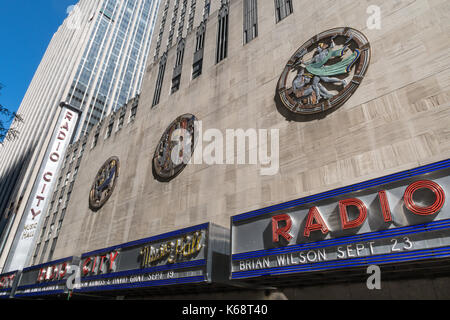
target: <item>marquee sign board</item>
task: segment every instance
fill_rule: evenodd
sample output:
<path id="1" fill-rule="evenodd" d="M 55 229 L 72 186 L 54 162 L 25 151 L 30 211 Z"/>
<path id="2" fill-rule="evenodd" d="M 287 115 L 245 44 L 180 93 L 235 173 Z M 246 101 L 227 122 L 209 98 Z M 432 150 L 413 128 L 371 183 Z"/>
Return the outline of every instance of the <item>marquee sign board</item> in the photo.
<path id="1" fill-rule="evenodd" d="M 81 292 L 108 292 L 117 290 L 158 287 L 190 283 L 210 283 L 214 280 L 227 279 L 228 272 L 227 268 L 228 264 L 229 243 L 228 236 L 230 230 L 208 223 L 176 231 L 157 236 L 83 254 L 80 261 L 81 283 L 74 289 L 74 293 Z"/>
<path id="2" fill-rule="evenodd" d="M 79 258 L 75 257 L 66 258 L 30 267 L 23 269 L 21 277 L 16 290 L 15 289 L 14 297 L 23 297 L 46 296 L 68 293 L 68 288 L 67 283 L 70 276 L 75 273 L 79 263 Z"/>
<path id="3" fill-rule="evenodd" d="M 450 160 L 354 185 L 232 217 L 232 246 L 231 279 L 243 279 L 357 267 L 450 257 L 450 204 L 448 200 L 450 193 Z"/>
<path id="4" fill-rule="evenodd" d="M 20 277 L 20 272 L 18 271 L 14 271 L 9 273 L 1 274 L 0 277 L 0 299 L 7 299 L 11 297 L 12 296 L 18 281 Z"/>

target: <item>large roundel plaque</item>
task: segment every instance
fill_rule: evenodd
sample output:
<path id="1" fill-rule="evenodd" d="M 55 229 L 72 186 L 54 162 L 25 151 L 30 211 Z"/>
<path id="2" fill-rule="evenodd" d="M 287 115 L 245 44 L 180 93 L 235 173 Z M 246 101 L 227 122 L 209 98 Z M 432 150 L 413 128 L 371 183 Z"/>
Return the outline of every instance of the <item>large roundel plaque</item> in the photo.
<path id="1" fill-rule="evenodd" d="M 110 197 L 115 187 L 119 173 L 119 159 L 116 157 L 110 157 L 99 170 L 96 176 L 89 195 L 89 205 L 90 209 L 94 211 L 98 211 L 106 202 Z"/>
<path id="2" fill-rule="evenodd" d="M 184 114 L 171 123 L 162 136 L 156 148 L 153 159 L 153 173 L 156 179 L 162 182 L 168 182 L 177 176 L 185 167 L 193 154 L 197 137 L 196 127 L 195 124 L 197 120 L 195 116 L 191 114 Z"/>
<path id="3" fill-rule="evenodd" d="M 282 105 L 291 112 L 302 115 L 309 115 L 316 114 L 342 106 L 356 90 L 362 81 L 367 71 L 371 55 L 370 44 L 366 37 L 359 31 L 351 28 L 342 27 L 329 30 L 315 36 L 309 40 L 299 48 L 287 63 L 278 82 L 277 94 Z"/>

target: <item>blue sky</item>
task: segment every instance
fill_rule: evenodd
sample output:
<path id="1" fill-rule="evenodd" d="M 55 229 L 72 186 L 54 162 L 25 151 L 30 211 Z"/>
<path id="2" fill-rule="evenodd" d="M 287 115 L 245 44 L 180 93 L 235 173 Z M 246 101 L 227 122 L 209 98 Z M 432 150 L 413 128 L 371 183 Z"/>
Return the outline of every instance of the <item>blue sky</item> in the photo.
<path id="1" fill-rule="evenodd" d="M 16 111 L 20 104 L 39 64 L 52 37 L 67 15 L 66 11 L 69 6 L 77 3 L 79 0 L 0 0 L 0 37 L 1 41 L 0 52 L 0 82 L 5 86 L 0 92 L 0 104 L 12 111 Z"/>

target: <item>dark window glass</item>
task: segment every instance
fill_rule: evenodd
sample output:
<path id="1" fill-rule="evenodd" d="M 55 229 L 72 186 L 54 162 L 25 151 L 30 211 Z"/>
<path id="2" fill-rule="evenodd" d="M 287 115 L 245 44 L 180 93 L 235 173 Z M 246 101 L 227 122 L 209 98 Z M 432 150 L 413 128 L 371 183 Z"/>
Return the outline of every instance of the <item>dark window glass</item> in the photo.
<path id="1" fill-rule="evenodd" d="M 275 0 L 276 20 L 277 23 L 282 20 L 286 17 L 293 13 L 293 9 L 292 0 Z"/>
<path id="2" fill-rule="evenodd" d="M 227 4 L 223 4 L 219 11 L 218 18 L 219 18 L 218 29 L 217 43 L 216 60 L 216 64 L 223 60 L 227 57 L 228 43 L 228 25 L 229 21 L 228 6 Z"/>
<path id="3" fill-rule="evenodd" d="M 167 57 L 167 53 L 164 53 L 160 61 L 158 75 L 155 90 L 152 106 L 155 106 L 159 104 L 162 87 L 163 83 L 166 65 Z"/>
<path id="4" fill-rule="evenodd" d="M 244 45 L 257 37 L 258 33 L 258 29 L 257 6 L 257 0 L 244 0 L 244 27 L 243 25 L 244 31 Z"/>

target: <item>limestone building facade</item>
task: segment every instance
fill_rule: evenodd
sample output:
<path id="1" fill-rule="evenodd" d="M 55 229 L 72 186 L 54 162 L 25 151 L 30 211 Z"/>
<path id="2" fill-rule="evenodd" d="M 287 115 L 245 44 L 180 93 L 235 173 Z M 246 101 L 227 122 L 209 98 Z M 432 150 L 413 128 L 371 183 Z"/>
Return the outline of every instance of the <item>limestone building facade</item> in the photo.
<path id="1" fill-rule="evenodd" d="M 86 147 L 78 169 L 52 258 L 57 259 L 148 237 L 208 222 L 229 228 L 232 216 L 446 160 L 450 154 L 450 54 L 449 23 L 450 7 L 445 0 L 396 1 L 392 2 L 374 0 L 369 3 L 381 10 L 380 28 L 370 26 L 371 13 L 367 2 L 345 0 L 295 1 L 217 0 L 162 0 L 160 7 L 141 95 L 133 116 L 134 121 L 129 121 L 132 108 L 128 105 L 123 122 L 118 111 L 93 128 L 86 136 Z M 292 117 L 282 112 L 275 98 L 278 81 L 286 64 L 299 47 L 317 34 L 338 27 L 349 27 L 360 31 L 370 42 L 371 58 L 367 72 L 358 89 L 341 107 L 313 117 Z M 224 133 L 228 129 L 279 129 L 279 170 L 274 175 L 261 175 L 262 164 L 190 164 L 171 181 L 161 182 L 154 178 L 153 165 L 155 150 L 166 128 L 182 114 L 191 114 L 201 121 L 203 133 L 212 128 Z M 98 170 L 111 156 L 120 159 L 120 172 L 113 192 L 102 208 L 95 212 L 89 208 L 89 194 Z M 333 284 L 332 292 L 343 290 L 351 297 L 357 289 Z M 284 293 L 297 298 L 304 297 L 302 291 L 291 290 Z M 383 293 L 386 298 L 395 292 L 394 286 Z M 212 142 L 206 137 L 201 137 L 204 148 Z M 432 283 L 437 297 L 441 286 Z M 421 281 L 416 279 L 409 284 L 414 286 Z"/>

